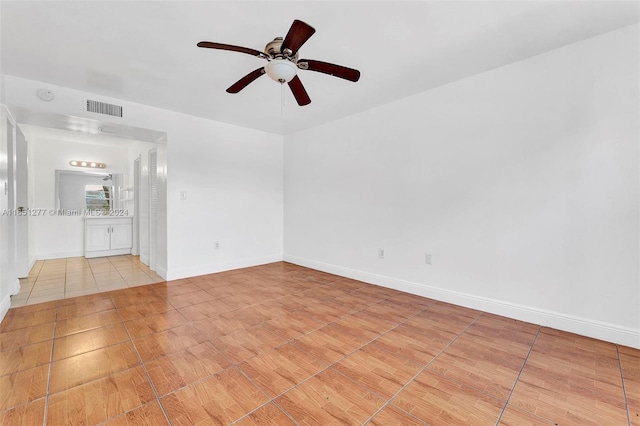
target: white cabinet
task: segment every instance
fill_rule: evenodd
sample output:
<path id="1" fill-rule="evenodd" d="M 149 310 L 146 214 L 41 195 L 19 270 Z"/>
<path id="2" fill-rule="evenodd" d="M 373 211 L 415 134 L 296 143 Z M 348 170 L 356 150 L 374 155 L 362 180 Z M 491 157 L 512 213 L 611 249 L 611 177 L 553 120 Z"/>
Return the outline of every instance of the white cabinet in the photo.
<path id="1" fill-rule="evenodd" d="M 120 221 L 120 223 L 115 223 L 111 225 L 111 234 L 110 243 L 111 243 L 110 250 L 116 250 L 127 249 L 130 253 L 132 246 L 132 221 L 130 217 L 127 221 Z"/>
<path id="2" fill-rule="evenodd" d="M 101 224 L 89 225 L 85 224 L 85 253 L 99 251 L 110 250 L 110 225 Z"/>
<path id="3" fill-rule="evenodd" d="M 133 239 L 132 232 L 132 217 L 95 217 L 95 218 L 85 218 L 85 258 L 126 254 L 131 253 Z"/>

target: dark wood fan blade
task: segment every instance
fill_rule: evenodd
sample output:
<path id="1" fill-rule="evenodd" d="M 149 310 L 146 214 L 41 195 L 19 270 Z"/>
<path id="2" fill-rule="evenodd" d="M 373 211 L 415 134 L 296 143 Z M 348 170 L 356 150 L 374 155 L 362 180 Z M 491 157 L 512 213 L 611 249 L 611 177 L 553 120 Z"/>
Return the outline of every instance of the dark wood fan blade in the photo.
<path id="1" fill-rule="evenodd" d="M 298 76 L 296 75 L 288 84 L 297 102 L 300 106 L 308 105 L 311 101 L 311 100 L 307 93 Z"/>
<path id="2" fill-rule="evenodd" d="M 304 22 L 296 19 L 293 23 L 283 41 L 281 48 L 283 52 L 287 49 L 291 50 L 291 56 L 295 55 L 301 46 L 315 33 L 315 29 Z"/>
<path id="3" fill-rule="evenodd" d="M 298 68 L 306 69 L 327 74 L 355 82 L 359 80 L 360 76 L 360 72 L 357 70 L 342 66 L 315 60 L 301 59 L 297 61 Z"/>
<path id="4" fill-rule="evenodd" d="M 265 73 L 264 67 L 255 70 L 243 77 L 225 91 L 229 93 L 238 93 L 248 85 Z"/>
<path id="5" fill-rule="evenodd" d="M 197 44 L 198 47 L 216 49 L 221 50 L 225 50 L 239 52 L 249 54 L 255 56 L 266 58 L 266 56 L 264 53 L 254 49 L 232 45 L 218 43 L 205 41 L 202 41 Z"/>

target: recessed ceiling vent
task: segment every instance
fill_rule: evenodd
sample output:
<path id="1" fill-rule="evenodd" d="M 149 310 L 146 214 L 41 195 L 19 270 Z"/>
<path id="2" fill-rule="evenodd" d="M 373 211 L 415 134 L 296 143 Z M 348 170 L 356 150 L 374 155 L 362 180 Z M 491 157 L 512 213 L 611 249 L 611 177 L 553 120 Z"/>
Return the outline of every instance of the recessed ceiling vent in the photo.
<path id="1" fill-rule="evenodd" d="M 107 103 L 98 101 L 92 100 L 87 99 L 86 104 L 87 111 L 90 112 L 118 117 L 122 117 L 123 115 L 122 106 Z"/>

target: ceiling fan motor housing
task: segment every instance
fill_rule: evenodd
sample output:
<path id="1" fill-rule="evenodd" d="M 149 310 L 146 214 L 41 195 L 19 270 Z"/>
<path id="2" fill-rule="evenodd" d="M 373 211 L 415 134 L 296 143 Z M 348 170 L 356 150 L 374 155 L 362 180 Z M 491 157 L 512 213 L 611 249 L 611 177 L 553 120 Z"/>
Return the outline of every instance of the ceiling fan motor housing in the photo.
<path id="1" fill-rule="evenodd" d="M 265 47 L 264 51 L 271 59 L 264 68 L 267 75 L 273 80 L 282 84 L 287 83 L 295 77 L 297 73 L 297 67 L 296 63 L 298 55 L 296 54 L 292 56 L 288 55 L 289 52 L 282 52 L 283 37 L 276 37 L 273 41 L 269 42 Z"/>
<path id="2" fill-rule="evenodd" d="M 295 63 L 298 58 L 298 53 L 292 56 L 284 53 L 281 48 L 283 43 L 283 37 L 276 37 L 273 41 L 269 42 L 265 47 L 264 51 L 269 57 L 274 58 L 287 58 Z"/>

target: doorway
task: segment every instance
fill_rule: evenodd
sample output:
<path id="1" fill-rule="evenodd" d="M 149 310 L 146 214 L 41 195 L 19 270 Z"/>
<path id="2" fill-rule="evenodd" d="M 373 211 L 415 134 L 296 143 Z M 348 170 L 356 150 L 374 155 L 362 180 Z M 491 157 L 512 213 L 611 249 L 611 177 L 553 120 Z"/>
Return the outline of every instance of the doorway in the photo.
<path id="1" fill-rule="evenodd" d="M 114 207 L 119 215 L 126 214 L 134 218 L 136 228 L 132 240 L 132 254 L 139 254 L 144 264 L 149 265 L 149 184 L 150 171 L 166 167 L 164 162 L 158 161 L 155 167 L 148 167 L 149 150 L 165 151 L 164 141 L 150 142 L 106 135 L 89 134 L 50 128 L 29 124 L 18 124 L 22 129 L 28 145 L 29 157 L 27 177 L 31 203 L 37 208 L 54 208 L 55 186 L 53 181 L 57 170 L 78 171 L 69 165 L 70 160 L 87 160 L 104 162 L 107 167 L 105 172 L 123 177 L 113 192 L 114 200 Z M 84 256 L 83 217 L 71 218 L 50 217 L 47 213 L 44 218 L 32 218 L 30 228 L 30 248 L 33 260 L 41 260 Z M 159 268 L 161 275 L 166 269 L 164 257 L 153 269 Z M 166 190 L 166 181 L 159 181 L 158 190 L 162 195 Z M 166 208 L 166 203 L 162 202 L 158 206 L 161 214 Z M 164 227 L 158 227 L 155 232 L 162 233 L 167 232 Z M 166 247 L 159 247 L 162 252 L 166 251 Z M 163 195 L 160 200 L 167 200 Z M 164 242 L 166 238 L 158 239 Z"/>

